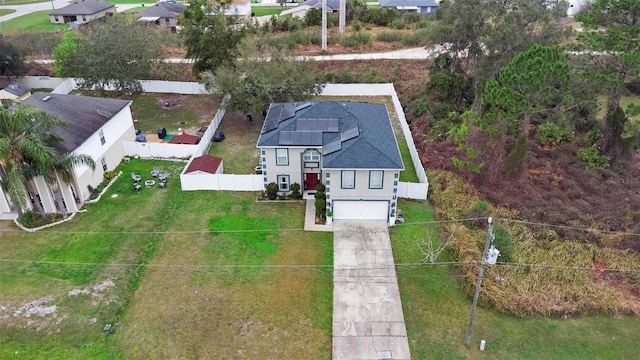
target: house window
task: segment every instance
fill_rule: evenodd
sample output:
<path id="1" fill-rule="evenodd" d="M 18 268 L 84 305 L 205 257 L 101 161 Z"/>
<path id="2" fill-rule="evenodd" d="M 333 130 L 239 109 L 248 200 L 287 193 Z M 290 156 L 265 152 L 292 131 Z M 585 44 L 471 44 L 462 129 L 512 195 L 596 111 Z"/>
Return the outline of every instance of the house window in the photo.
<path id="1" fill-rule="evenodd" d="M 169 18 L 165 18 L 165 23 L 168 27 L 170 24 L 170 19 Z"/>
<path id="2" fill-rule="evenodd" d="M 289 165 L 288 154 L 288 149 L 276 149 L 276 165 Z"/>
<path id="3" fill-rule="evenodd" d="M 289 191 L 289 175 L 278 175 L 278 181 L 279 191 Z"/>
<path id="4" fill-rule="evenodd" d="M 307 150 L 303 153 L 303 159 L 304 161 L 308 161 L 319 162 L 320 158 L 320 154 L 317 150 L 311 149 Z"/>
<path id="5" fill-rule="evenodd" d="M 354 189 L 355 187 L 355 172 L 354 170 L 350 170 L 348 171 L 342 171 L 342 178 L 341 187 L 344 189 Z"/>
<path id="6" fill-rule="evenodd" d="M 82 21 L 84 22 L 88 21 L 87 20 L 85 15 L 82 15 Z"/>
<path id="7" fill-rule="evenodd" d="M 59 22 L 59 20 L 58 16 L 54 16 L 54 20 L 55 22 Z"/>
<path id="8" fill-rule="evenodd" d="M 102 145 L 104 145 L 106 141 L 105 138 L 103 130 L 101 130 L 103 129 L 99 130 L 99 134 L 100 140 Z"/>
<path id="9" fill-rule="evenodd" d="M 383 185 L 383 173 L 385 172 L 378 170 L 371 170 L 369 176 L 369 188 L 372 189 L 382 189 Z"/>
<path id="10" fill-rule="evenodd" d="M 107 169 L 107 165 L 106 158 L 103 157 L 101 160 L 102 167 L 105 172 Z"/>

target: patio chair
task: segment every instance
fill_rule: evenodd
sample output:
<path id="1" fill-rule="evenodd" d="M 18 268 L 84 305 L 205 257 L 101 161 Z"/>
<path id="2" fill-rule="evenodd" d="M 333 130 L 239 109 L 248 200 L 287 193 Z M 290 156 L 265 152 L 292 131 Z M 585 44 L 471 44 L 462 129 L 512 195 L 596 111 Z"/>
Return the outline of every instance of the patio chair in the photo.
<path id="1" fill-rule="evenodd" d="M 133 186 L 137 192 L 138 191 L 141 189 L 141 185 L 140 184 L 136 182 L 136 183 L 133 184 Z"/>
<path id="2" fill-rule="evenodd" d="M 137 175 L 133 172 L 131 172 L 131 176 L 135 183 L 137 183 L 141 180 L 141 176 Z"/>
<path id="3" fill-rule="evenodd" d="M 159 185 L 161 188 L 165 188 L 166 186 L 166 179 L 164 180 L 159 181 Z"/>
<path id="4" fill-rule="evenodd" d="M 168 171 L 164 171 L 163 173 L 158 175 L 158 177 L 160 181 L 164 181 L 166 182 L 167 178 L 168 180 L 169 175 Z"/>
<path id="5" fill-rule="evenodd" d="M 154 166 L 152 171 L 151 172 L 151 176 L 154 177 L 158 177 L 159 175 L 159 168 L 156 166 Z"/>

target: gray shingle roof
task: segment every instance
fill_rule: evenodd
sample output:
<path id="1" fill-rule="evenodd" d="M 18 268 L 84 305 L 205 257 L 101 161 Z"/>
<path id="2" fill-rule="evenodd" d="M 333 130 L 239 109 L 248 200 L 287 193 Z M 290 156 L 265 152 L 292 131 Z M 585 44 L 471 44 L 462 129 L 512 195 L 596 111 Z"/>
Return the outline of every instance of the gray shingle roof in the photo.
<path id="1" fill-rule="evenodd" d="M 307 0 L 297 5 L 300 6 L 305 5 L 309 6 L 313 8 L 317 8 L 321 9 L 322 7 L 322 0 Z M 332 10 L 338 11 L 340 7 L 340 0 L 327 0 L 327 11 L 334 11 Z"/>
<path id="2" fill-rule="evenodd" d="M 91 15 L 113 7 L 115 13 L 115 5 L 102 1 L 85 0 L 81 0 L 49 13 L 49 15 Z"/>
<path id="3" fill-rule="evenodd" d="M 159 2 L 154 5 L 138 13 L 138 17 L 150 17 L 173 18 L 177 18 L 186 8 L 186 6 L 182 4 L 176 4 L 169 2 Z"/>
<path id="4" fill-rule="evenodd" d="M 55 132 L 63 138 L 64 142 L 59 150 L 66 152 L 70 152 L 76 149 L 110 120 L 114 116 L 132 101 L 126 100 L 111 99 L 83 96 L 55 94 L 53 93 L 37 92 L 23 101 L 23 103 L 32 105 L 41 110 L 65 120 L 69 126 L 57 128 Z M 42 100 L 49 95 L 51 97 L 46 101 Z"/>
<path id="5" fill-rule="evenodd" d="M 292 117 L 280 121 L 274 130 L 268 131 L 264 129 L 258 141 L 257 147 L 289 147 L 279 144 L 281 131 L 296 131 L 297 119 L 339 119 L 339 132 L 322 132 L 322 148 L 331 143 L 340 142 L 340 149 L 331 153 L 323 152 L 323 168 L 364 169 L 404 169 L 397 143 L 385 105 L 360 102 L 327 101 L 311 102 L 310 106 L 302 106 L 298 103 L 288 103 L 284 106 L 291 106 L 298 109 Z M 357 136 L 344 141 L 340 141 L 344 136 L 345 132 L 357 127 L 359 131 Z M 278 104 L 271 104 L 270 110 L 280 108 Z M 267 114 L 268 119 L 271 114 Z"/>
<path id="6" fill-rule="evenodd" d="M 380 0 L 380 7 L 384 8 L 385 7 L 407 6 L 428 7 L 438 7 L 441 5 L 435 1 L 427 0 Z"/>
<path id="7" fill-rule="evenodd" d="M 2 89 L 3 90 L 9 93 L 18 97 L 19 97 L 29 92 L 29 88 L 20 83 L 13 83 Z"/>

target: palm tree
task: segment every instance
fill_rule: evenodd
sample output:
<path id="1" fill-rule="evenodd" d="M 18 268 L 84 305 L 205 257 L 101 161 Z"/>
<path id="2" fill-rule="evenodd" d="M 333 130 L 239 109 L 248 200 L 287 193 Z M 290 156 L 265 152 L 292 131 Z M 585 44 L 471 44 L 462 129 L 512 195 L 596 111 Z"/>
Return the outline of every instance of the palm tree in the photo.
<path id="1" fill-rule="evenodd" d="M 11 111 L 0 109 L 0 181 L 3 189 L 8 193 L 12 200 L 18 207 L 19 212 L 23 212 L 27 207 L 27 201 L 29 193 L 29 181 L 36 174 L 43 173 L 45 169 L 54 167 L 60 160 L 53 146 L 64 141 L 52 131 L 59 126 L 67 126 L 66 122 L 50 115 L 31 106 L 20 105 Z"/>

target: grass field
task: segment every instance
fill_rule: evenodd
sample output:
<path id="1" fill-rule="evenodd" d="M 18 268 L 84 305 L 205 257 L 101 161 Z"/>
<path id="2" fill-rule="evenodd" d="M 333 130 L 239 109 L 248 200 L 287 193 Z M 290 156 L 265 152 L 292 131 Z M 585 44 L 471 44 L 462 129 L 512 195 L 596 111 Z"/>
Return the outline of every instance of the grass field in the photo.
<path id="1" fill-rule="evenodd" d="M 13 9 L 0 9 L 0 16 L 1 16 L 7 15 L 13 13 L 16 11 Z M 0 24 L 0 29 L 3 25 L 4 24 Z"/>
<path id="2" fill-rule="evenodd" d="M 69 28 L 69 24 L 52 24 L 49 19 L 48 14 L 52 10 L 41 11 L 35 12 L 12 19 L 2 22 L 0 29 L 0 33 L 5 34 L 15 32 L 40 32 L 61 31 Z"/>
<path id="3" fill-rule="evenodd" d="M 36 3 L 45 2 L 49 2 L 52 0 L 4 0 L 4 5 L 1 0 L 0 0 L 0 4 L 7 6 L 14 5 L 19 5 Z"/>
<path id="4" fill-rule="evenodd" d="M 255 6 L 257 7 L 252 7 L 252 11 L 255 15 L 256 17 L 274 15 L 279 15 L 283 10 L 283 8 L 279 6 L 268 7 L 264 6 Z"/>
<path id="5" fill-rule="evenodd" d="M 246 358 L 294 358 L 301 353 L 317 359 L 330 358 L 332 285 L 331 234 L 301 232 L 305 206 L 300 203 L 256 203 L 254 193 L 210 192 L 180 192 L 178 175 L 185 163 L 133 160 L 119 168 L 125 173 L 98 204 L 90 205 L 71 222 L 41 233 L 4 232 L 0 242 L 3 266 L 0 270 L 0 302 L 3 321 L 0 325 L 0 359 L 23 355 L 30 359 L 106 358 L 224 358 L 233 353 Z M 134 191 L 129 174 L 132 170 L 146 178 L 154 165 L 171 172 L 167 190 L 156 187 Z M 101 330 L 107 322 L 115 325 L 116 335 L 109 335 Z"/>
<path id="6" fill-rule="evenodd" d="M 445 264 L 437 265 L 401 265 L 419 263 L 422 255 L 415 243 L 425 238 L 428 232 L 436 231 L 432 225 L 423 223 L 432 219 L 433 215 L 428 203 L 401 199 L 398 204 L 406 219 L 406 225 L 399 225 L 390 230 L 405 320 L 409 337 L 412 357 L 417 359 L 629 359 L 637 357 L 636 335 L 640 329 L 640 317 L 593 316 L 578 318 L 519 318 L 495 312 L 479 306 L 473 328 L 472 345 L 468 350 L 464 345 L 471 307 L 471 303 L 456 284 L 456 274 L 453 267 Z M 451 251 L 445 251 L 437 262 L 455 261 Z M 477 350 L 481 339 L 488 341 L 484 353 Z M 484 281 L 494 281 L 485 277 Z"/>
<path id="7" fill-rule="evenodd" d="M 253 173 L 255 167 L 259 162 L 259 151 L 256 146 L 262 125 L 262 121 L 257 119 L 251 122 L 247 121 L 245 116 L 235 112 L 228 112 L 225 116 L 218 129 L 224 133 L 226 138 L 221 142 L 213 142 L 208 154 L 220 157 L 224 160 L 223 164 L 225 173 L 234 174 L 248 174 Z"/>

